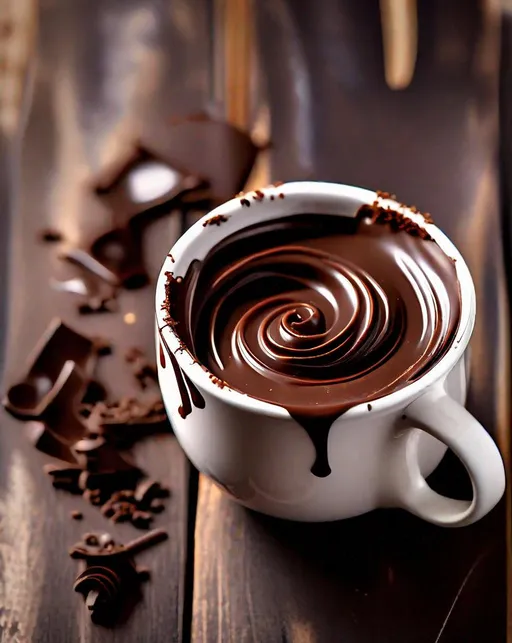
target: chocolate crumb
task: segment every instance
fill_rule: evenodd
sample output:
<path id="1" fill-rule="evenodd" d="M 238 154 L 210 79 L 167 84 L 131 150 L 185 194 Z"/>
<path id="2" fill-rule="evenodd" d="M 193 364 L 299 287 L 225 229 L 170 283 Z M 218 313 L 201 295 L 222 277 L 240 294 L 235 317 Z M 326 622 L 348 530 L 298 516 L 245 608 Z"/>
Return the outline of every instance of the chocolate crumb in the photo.
<path id="1" fill-rule="evenodd" d="M 209 374 L 209 379 L 220 388 L 222 389 L 226 386 L 226 382 L 212 373 Z"/>
<path id="2" fill-rule="evenodd" d="M 170 253 L 166 256 L 168 256 L 169 259 L 170 257 L 171 262 L 174 263 L 175 263 L 175 260 L 172 254 Z"/>
<path id="3" fill-rule="evenodd" d="M 71 510 L 71 517 L 75 520 L 81 520 L 83 519 L 83 515 L 81 512 L 77 510 L 73 510 L 72 512 Z"/>
<path id="4" fill-rule="evenodd" d="M 57 243 L 63 241 L 64 238 L 62 233 L 56 229 L 48 228 L 40 231 L 39 236 L 40 240 L 46 243 Z"/>
<path id="5" fill-rule="evenodd" d="M 285 197 L 284 193 L 279 193 L 279 195 L 278 195 L 280 199 L 284 199 Z"/>
<path id="6" fill-rule="evenodd" d="M 253 199 L 258 201 L 262 201 L 263 200 L 265 195 L 264 194 L 261 190 L 255 190 L 255 194 L 253 195 Z"/>
<path id="7" fill-rule="evenodd" d="M 275 198 L 275 197 L 272 193 L 270 196 L 270 200 L 272 200 L 272 202 Z"/>
<path id="8" fill-rule="evenodd" d="M 202 224 L 204 228 L 205 227 L 215 225 L 220 226 L 221 223 L 226 222 L 229 218 L 228 216 L 219 214 L 212 217 L 208 219 Z"/>
<path id="9" fill-rule="evenodd" d="M 427 241 L 433 241 L 433 239 L 427 231 L 411 219 L 400 212 L 393 210 L 388 206 L 384 208 L 376 201 L 371 205 L 364 205 L 358 210 L 357 218 L 362 219 L 370 219 L 372 224 L 388 225 L 393 232 L 403 231 L 411 235 Z"/>
<path id="10" fill-rule="evenodd" d="M 240 201 L 241 205 L 246 207 L 250 207 L 250 201 L 246 198 L 242 198 Z"/>
<path id="11" fill-rule="evenodd" d="M 367 404 L 368 411 L 371 411 L 372 410 L 372 406 L 371 404 Z"/>

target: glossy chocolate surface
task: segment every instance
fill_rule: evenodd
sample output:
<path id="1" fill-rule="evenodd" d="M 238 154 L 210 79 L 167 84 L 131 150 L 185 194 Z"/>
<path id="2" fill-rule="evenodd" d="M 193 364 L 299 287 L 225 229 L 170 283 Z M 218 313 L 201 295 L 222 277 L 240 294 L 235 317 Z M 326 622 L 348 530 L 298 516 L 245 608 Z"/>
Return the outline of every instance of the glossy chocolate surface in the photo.
<path id="1" fill-rule="evenodd" d="M 286 408 L 308 432 L 316 446 L 317 458 L 311 471 L 320 477 L 330 474 L 326 451 L 327 435 L 332 422 L 343 412 L 356 405 L 369 402 L 406 386 L 434 365 L 452 343 L 460 318 L 460 293 L 453 260 L 442 251 L 425 230 L 389 214 L 387 224 L 364 208 L 356 218 L 302 214 L 250 226 L 233 234 L 212 249 L 202 264 L 195 262 L 183 280 L 170 278 L 168 287 L 170 314 L 182 339 L 198 360 L 216 377 L 243 393 Z"/>

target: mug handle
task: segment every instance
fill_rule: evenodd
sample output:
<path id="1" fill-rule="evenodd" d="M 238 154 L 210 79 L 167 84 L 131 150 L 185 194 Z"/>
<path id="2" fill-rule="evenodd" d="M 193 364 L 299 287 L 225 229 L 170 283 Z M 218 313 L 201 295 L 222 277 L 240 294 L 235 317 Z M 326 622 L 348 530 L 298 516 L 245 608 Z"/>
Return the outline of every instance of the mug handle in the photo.
<path id="1" fill-rule="evenodd" d="M 468 525 L 480 519 L 496 505 L 504 493 L 505 485 L 505 474 L 503 462 L 497 446 L 482 425 L 460 404 L 448 395 L 442 385 L 437 385 L 426 392 L 408 406 L 404 412 L 407 418 L 416 424 L 417 428 L 409 428 L 394 435 L 391 444 L 386 475 L 387 481 L 387 499 L 392 504 L 403 508 L 425 520 L 441 526 L 456 527 Z M 420 429 L 435 437 L 451 448 L 464 465 L 471 479 L 473 490 L 473 499 L 469 501 L 456 500 L 437 493 L 430 487 L 420 471 L 418 456 L 418 446 L 421 433 Z"/>

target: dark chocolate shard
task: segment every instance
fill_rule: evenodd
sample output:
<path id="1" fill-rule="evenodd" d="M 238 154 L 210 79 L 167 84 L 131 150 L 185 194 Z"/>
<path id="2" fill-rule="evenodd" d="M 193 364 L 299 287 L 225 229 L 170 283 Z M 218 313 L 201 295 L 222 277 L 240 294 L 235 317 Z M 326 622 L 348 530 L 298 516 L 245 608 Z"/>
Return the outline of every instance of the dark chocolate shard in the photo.
<path id="1" fill-rule="evenodd" d="M 126 362 L 131 366 L 134 376 L 142 389 L 146 389 L 149 386 L 158 382 L 158 378 L 156 366 L 154 362 L 148 360 L 140 349 L 136 347 L 132 347 L 126 352 L 125 357 Z"/>
<path id="2" fill-rule="evenodd" d="M 63 381 L 63 370 L 66 362 L 73 362 L 81 371 L 86 379 L 92 374 L 100 348 L 99 344 L 94 340 L 86 337 L 73 330 L 59 319 L 54 319 L 36 346 L 28 360 L 28 364 L 25 375 L 15 384 L 10 387 L 3 402 L 4 407 L 15 417 L 19 419 L 40 419 L 47 407 L 54 398 Z"/>
<path id="3" fill-rule="evenodd" d="M 81 494 L 82 492 L 79 485 L 79 480 L 81 472 L 80 468 L 76 466 L 62 466 L 49 464 L 44 467 L 45 473 L 51 477 L 53 486 L 58 489 L 62 489 L 74 494 Z"/>
<path id="4" fill-rule="evenodd" d="M 43 453 L 67 462 L 74 463 L 75 459 L 69 445 L 65 443 L 49 430 L 47 426 L 44 422 L 35 421 L 31 421 L 27 423 L 26 429 L 28 437 L 33 446 Z"/>
<path id="5" fill-rule="evenodd" d="M 52 287 L 56 290 L 82 296 L 82 300 L 77 307 L 80 314 L 88 314 L 108 312 L 113 312 L 117 311 L 117 291 L 116 287 L 107 281 L 80 265 L 75 264 L 75 268 L 78 272 L 76 277 L 61 281 L 53 280 L 51 282 Z M 72 258 L 68 257 L 69 262 L 74 263 Z"/>
<path id="6" fill-rule="evenodd" d="M 154 219 L 179 207 L 184 195 L 192 193 L 205 184 L 202 179 L 179 168 L 171 158 L 161 158 L 140 145 L 135 145 L 127 157 L 104 171 L 93 187 L 96 194 L 107 206 L 111 212 L 102 231 L 82 240 L 78 246 L 70 250 L 63 256 L 113 285 L 118 284 L 130 289 L 140 288 L 147 284 L 149 279 L 144 264 L 142 242 L 145 227 Z"/>
<path id="7" fill-rule="evenodd" d="M 101 474 L 108 473 L 114 473 L 119 474 L 124 471 L 138 470 L 136 466 L 123 455 L 112 445 L 107 442 L 104 437 L 99 436 L 95 437 L 86 436 L 75 443 L 71 449 L 80 467 L 87 471 Z"/>
<path id="8" fill-rule="evenodd" d="M 179 166 L 172 153 L 164 156 L 159 156 L 142 145 L 135 144 L 125 157 L 105 169 L 93 187 L 96 195 L 106 203 L 110 209 L 114 211 L 120 225 L 124 225 L 136 215 L 170 202 L 183 193 L 203 187 L 204 183 L 201 179 Z"/>
<path id="9" fill-rule="evenodd" d="M 140 588 L 142 582 L 149 580 L 149 571 L 144 568 L 138 569 L 133 559 L 135 554 L 166 539 L 167 532 L 160 530 L 154 530 L 125 545 L 116 544 L 108 534 L 85 534 L 82 542 L 76 544 L 69 552 L 71 557 L 82 561 L 82 568 L 73 585 L 74 590 L 82 594 L 87 608 L 94 623 L 108 626 L 125 619 L 141 597 Z"/>
<path id="10" fill-rule="evenodd" d="M 213 205 L 230 199 L 244 188 L 257 157 L 259 149 L 247 133 L 225 121 L 212 118 L 204 112 L 179 119 L 173 119 L 164 126 L 149 125 L 146 139 L 152 150 L 165 159 L 170 154 L 180 167 L 186 168 L 191 174 L 203 177 L 208 183 L 210 188 L 208 196 Z"/>
<path id="11" fill-rule="evenodd" d="M 135 441 L 152 434 L 171 431 L 163 403 L 159 394 L 155 394 L 144 400 L 129 397 L 123 398 L 116 403 L 110 404 L 100 403 L 88 409 L 89 415 L 87 422 L 91 431 L 94 427 L 112 443 L 119 448 L 131 446 Z"/>
<path id="12" fill-rule="evenodd" d="M 82 372 L 74 362 L 68 360 L 64 365 L 60 375 L 55 384 L 43 400 L 44 410 L 39 414 L 38 419 L 45 423 L 49 430 L 62 441 L 70 446 L 83 437 L 87 430 L 84 422 L 77 412 L 78 407 L 87 390 L 87 381 Z"/>

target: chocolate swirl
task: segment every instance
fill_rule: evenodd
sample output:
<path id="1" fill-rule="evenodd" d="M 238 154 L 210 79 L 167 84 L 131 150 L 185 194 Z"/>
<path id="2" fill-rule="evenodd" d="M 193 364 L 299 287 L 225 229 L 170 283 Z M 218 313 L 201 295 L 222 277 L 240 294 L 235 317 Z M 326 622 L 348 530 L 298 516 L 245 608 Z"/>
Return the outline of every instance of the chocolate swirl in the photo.
<path id="1" fill-rule="evenodd" d="M 414 228 L 398 230 L 388 223 L 374 223 L 361 216 L 355 219 L 322 215 L 299 215 L 263 224 L 257 224 L 230 236 L 211 251 L 202 264 L 195 263 L 181 283 L 169 283 L 170 313 L 185 344 L 210 371 L 233 388 L 263 400 L 284 406 L 305 428 L 317 446 L 317 459 L 311 470 L 318 475 L 327 475 L 330 471 L 326 456 L 327 433 L 334 419 L 353 406 L 379 398 L 408 384 L 435 364 L 450 345 L 456 331 L 460 313 L 460 294 L 454 264 L 432 240 L 418 237 Z"/>

